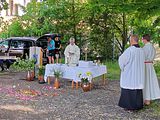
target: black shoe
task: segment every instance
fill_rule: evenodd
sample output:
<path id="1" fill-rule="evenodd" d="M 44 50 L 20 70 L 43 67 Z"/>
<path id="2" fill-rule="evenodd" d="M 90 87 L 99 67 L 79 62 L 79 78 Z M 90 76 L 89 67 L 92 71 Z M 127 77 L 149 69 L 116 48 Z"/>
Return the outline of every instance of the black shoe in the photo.
<path id="1" fill-rule="evenodd" d="M 44 81 L 39 81 L 39 84 L 43 84 L 47 82 Z"/>

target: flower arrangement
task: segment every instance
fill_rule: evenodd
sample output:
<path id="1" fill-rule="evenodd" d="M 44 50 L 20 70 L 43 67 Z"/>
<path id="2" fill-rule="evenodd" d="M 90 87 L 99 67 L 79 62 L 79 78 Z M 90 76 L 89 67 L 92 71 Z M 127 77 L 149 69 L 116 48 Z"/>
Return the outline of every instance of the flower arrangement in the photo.
<path id="1" fill-rule="evenodd" d="M 62 70 L 58 69 L 53 69 L 53 76 L 54 74 L 55 78 L 59 78 L 58 79 L 63 76 L 63 74 Z"/>
<path id="2" fill-rule="evenodd" d="M 60 84 L 58 79 L 62 76 L 63 76 L 63 73 L 61 69 L 54 69 L 50 72 L 53 72 L 53 74 L 55 78 L 54 84 L 54 88 L 57 89 L 60 87 Z"/>
<path id="3" fill-rule="evenodd" d="M 92 73 L 89 71 L 84 74 L 80 73 L 79 74 L 78 76 L 81 80 L 81 84 L 87 84 L 91 82 L 92 77 Z"/>

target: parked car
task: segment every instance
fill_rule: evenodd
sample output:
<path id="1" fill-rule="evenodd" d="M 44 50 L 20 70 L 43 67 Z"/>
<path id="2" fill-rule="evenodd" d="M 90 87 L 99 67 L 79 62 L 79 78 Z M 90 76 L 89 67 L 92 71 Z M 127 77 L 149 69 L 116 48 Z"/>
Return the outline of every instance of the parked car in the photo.
<path id="1" fill-rule="evenodd" d="M 27 37 L 11 37 L 13 38 L 9 38 L 5 40 L 0 41 L 0 56 L 14 56 L 19 57 L 25 59 L 29 56 L 29 47 L 37 45 L 36 44 L 36 40 L 35 38 Z M 0 57 L 0 70 L 4 70 L 5 67 L 3 66 L 7 66 L 8 69 L 10 65 L 11 64 L 15 61 L 13 60 L 9 60 L 11 59 L 5 60 Z"/>
<path id="2" fill-rule="evenodd" d="M 4 55 L 8 54 L 6 55 L 20 57 L 25 59 L 27 55 L 28 57 L 29 55 L 29 47 L 37 45 L 36 44 L 36 40 L 35 38 L 27 37 L 11 37 L 13 38 L 9 38 L 0 42 L 0 56 Z"/>

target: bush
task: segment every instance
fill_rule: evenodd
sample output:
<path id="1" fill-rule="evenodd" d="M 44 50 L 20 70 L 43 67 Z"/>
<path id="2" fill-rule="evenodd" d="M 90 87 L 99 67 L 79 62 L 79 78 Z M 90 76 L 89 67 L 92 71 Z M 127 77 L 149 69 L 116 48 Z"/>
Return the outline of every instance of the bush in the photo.
<path id="1" fill-rule="evenodd" d="M 160 61 L 157 61 L 154 65 L 155 70 L 158 78 L 160 78 Z"/>
<path id="2" fill-rule="evenodd" d="M 34 65 L 35 61 L 34 59 L 19 59 L 11 65 L 11 68 L 12 70 L 20 72 L 21 71 L 29 71 L 34 69 Z"/>
<path id="3" fill-rule="evenodd" d="M 39 69 L 38 74 L 39 76 L 44 75 L 45 71 L 45 67 L 44 66 L 40 66 Z"/>

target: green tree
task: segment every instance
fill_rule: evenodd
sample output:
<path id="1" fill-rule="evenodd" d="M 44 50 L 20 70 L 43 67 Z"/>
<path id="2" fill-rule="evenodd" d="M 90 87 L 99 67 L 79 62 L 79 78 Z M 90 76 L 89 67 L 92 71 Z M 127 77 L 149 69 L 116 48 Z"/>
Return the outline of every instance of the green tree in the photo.
<path id="1" fill-rule="evenodd" d="M 9 24 L 8 30 L 8 34 L 11 36 L 15 36 L 16 37 L 21 36 L 25 36 L 25 32 L 21 23 L 21 22 L 18 21 L 20 20 L 14 20 L 11 24 L 10 26 Z"/>
<path id="2" fill-rule="evenodd" d="M 9 3 L 5 2 L 0 1 L 0 10 L 1 12 L 4 8 L 4 10 L 8 9 L 8 4 Z"/>
<path id="3" fill-rule="evenodd" d="M 18 32 L 11 32 L 11 28 L 23 30 L 24 35 L 31 36 L 39 36 L 46 33 L 58 33 L 63 34 L 64 38 L 63 42 L 67 42 L 70 36 L 74 36 L 75 37 L 80 48 L 88 47 L 90 51 L 89 56 L 93 59 L 99 56 L 103 59 L 113 59 L 125 50 L 125 49 L 128 44 L 128 39 L 131 32 L 138 34 L 140 36 L 145 33 L 150 33 L 153 38 L 154 42 L 159 42 L 160 34 L 160 19 L 159 15 L 160 11 L 160 0 L 145 0 L 141 1 L 137 0 L 85 0 L 49 0 L 42 2 L 36 2 L 36 0 L 32 0 L 25 9 L 25 14 L 19 19 L 18 23 L 11 24 L 12 27 L 8 27 L 7 31 L 9 31 L 15 36 L 21 34 Z"/>

